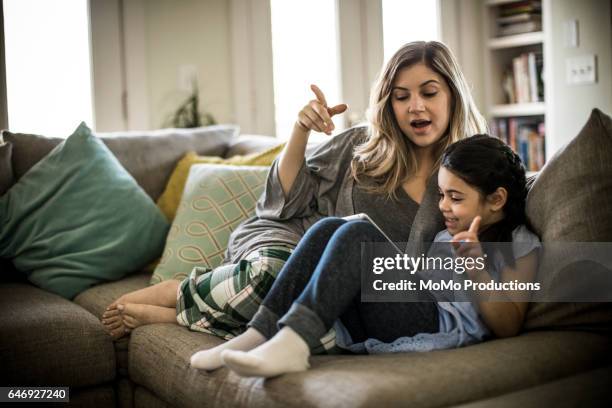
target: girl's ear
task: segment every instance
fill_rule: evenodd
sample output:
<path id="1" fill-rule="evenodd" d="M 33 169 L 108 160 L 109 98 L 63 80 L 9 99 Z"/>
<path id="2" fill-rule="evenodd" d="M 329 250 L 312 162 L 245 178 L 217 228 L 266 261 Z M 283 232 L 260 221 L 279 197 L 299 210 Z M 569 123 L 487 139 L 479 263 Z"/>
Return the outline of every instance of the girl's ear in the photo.
<path id="1" fill-rule="evenodd" d="M 500 211 L 504 206 L 507 201 L 508 195 L 507 190 L 503 187 L 498 187 L 495 191 L 487 196 L 487 201 L 490 205 L 492 211 Z"/>

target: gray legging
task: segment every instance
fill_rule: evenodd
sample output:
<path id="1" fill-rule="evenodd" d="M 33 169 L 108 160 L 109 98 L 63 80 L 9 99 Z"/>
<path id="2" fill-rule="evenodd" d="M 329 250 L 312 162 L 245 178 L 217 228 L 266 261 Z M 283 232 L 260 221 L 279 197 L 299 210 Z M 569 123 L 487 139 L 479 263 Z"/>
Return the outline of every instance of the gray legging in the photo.
<path id="1" fill-rule="evenodd" d="M 373 225 L 365 221 L 351 221 L 330 217 L 318 222 L 308 230 L 278 275 L 276 280 L 249 325 L 270 339 L 284 325 L 291 327 L 312 347 L 316 347 L 320 339 L 339 318 L 349 332 L 354 342 L 360 342 L 372 337 L 384 342 L 391 342 L 399 337 L 412 336 L 418 333 L 433 333 L 439 331 L 439 318 L 436 304 L 432 302 L 360 302 L 361 278 L 361 242 L 385 242 L 385 238 Z"/>

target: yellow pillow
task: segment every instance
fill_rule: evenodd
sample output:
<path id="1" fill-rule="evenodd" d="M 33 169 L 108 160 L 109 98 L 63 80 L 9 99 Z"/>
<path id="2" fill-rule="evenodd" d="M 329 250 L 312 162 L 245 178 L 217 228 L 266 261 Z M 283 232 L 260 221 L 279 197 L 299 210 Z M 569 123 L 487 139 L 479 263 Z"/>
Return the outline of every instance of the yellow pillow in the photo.
<path id="1" fill-rule="evenodd" d="M 179 162 L 171 175 L 164 191 L 157 201 L 157 205 L 171 223 L 175 217 L 183 192 L 186 181 L 189 174 L 190 167 L 194 164 L 206 163 L 211 164 L 248 165 L 258 166 L 271 165 L 273 161 L 281 152 L 285 145 L 284 143 L 262 152 L 245 155 L 239 155 L 225 159 L 220 157 L 208 156 L 199 156 L 194 152 L 187 153 Z"/>

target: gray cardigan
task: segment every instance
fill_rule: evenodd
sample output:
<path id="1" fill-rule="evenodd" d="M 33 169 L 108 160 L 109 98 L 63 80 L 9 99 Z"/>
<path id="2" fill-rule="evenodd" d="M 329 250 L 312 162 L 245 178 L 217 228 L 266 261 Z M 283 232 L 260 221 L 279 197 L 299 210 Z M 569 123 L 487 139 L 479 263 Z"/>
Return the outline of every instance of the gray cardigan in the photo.
<path id="1" fill-rule="evenodd" d="M 273 245 L 287 245 L 295 247 L 308 228 L 321 219 L 328 216 L 342 217 L 355 214 L 352 196 L 354 181 L 350 169 L 354 148 L 367 138 L 368 127 L 362 126 L 352 128 L 331 138 L 307 156 L 297 176 L 287 197 L 285 197 L 278 175 L 278 159 L 272 164 L 264 192 L 257 203 L 256 216 L 247 220 L 231 234 L 224 262 L 236 263 L 257 248 Z M 416 243 L 431 242 L 437 232 L 443 229 L 443 220 L 438 207 L 437 174 L 434 174 L 430 179 L 424 196 L 411 228 L 409 241 Z M 424 249 L 419 245 L 412 249 L 419 252 Z"/>

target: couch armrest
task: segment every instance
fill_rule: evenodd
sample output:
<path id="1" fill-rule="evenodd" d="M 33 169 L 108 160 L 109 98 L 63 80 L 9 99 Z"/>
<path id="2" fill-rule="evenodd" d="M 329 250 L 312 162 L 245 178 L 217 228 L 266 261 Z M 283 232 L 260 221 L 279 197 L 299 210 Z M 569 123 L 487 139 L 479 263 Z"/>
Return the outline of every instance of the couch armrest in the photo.
<path id="1" fill-rule="evenodd" d="M 52 293 L 46 292 L 29 284 L 15 283 L 0 284 L 0 357 L 2 364 L 3 385 L 26 385 L 83 387 L 107 383 L 115 379 L 116 373 L 115 353 L 112 340 L 96 317 L 78 305 Z"/>

